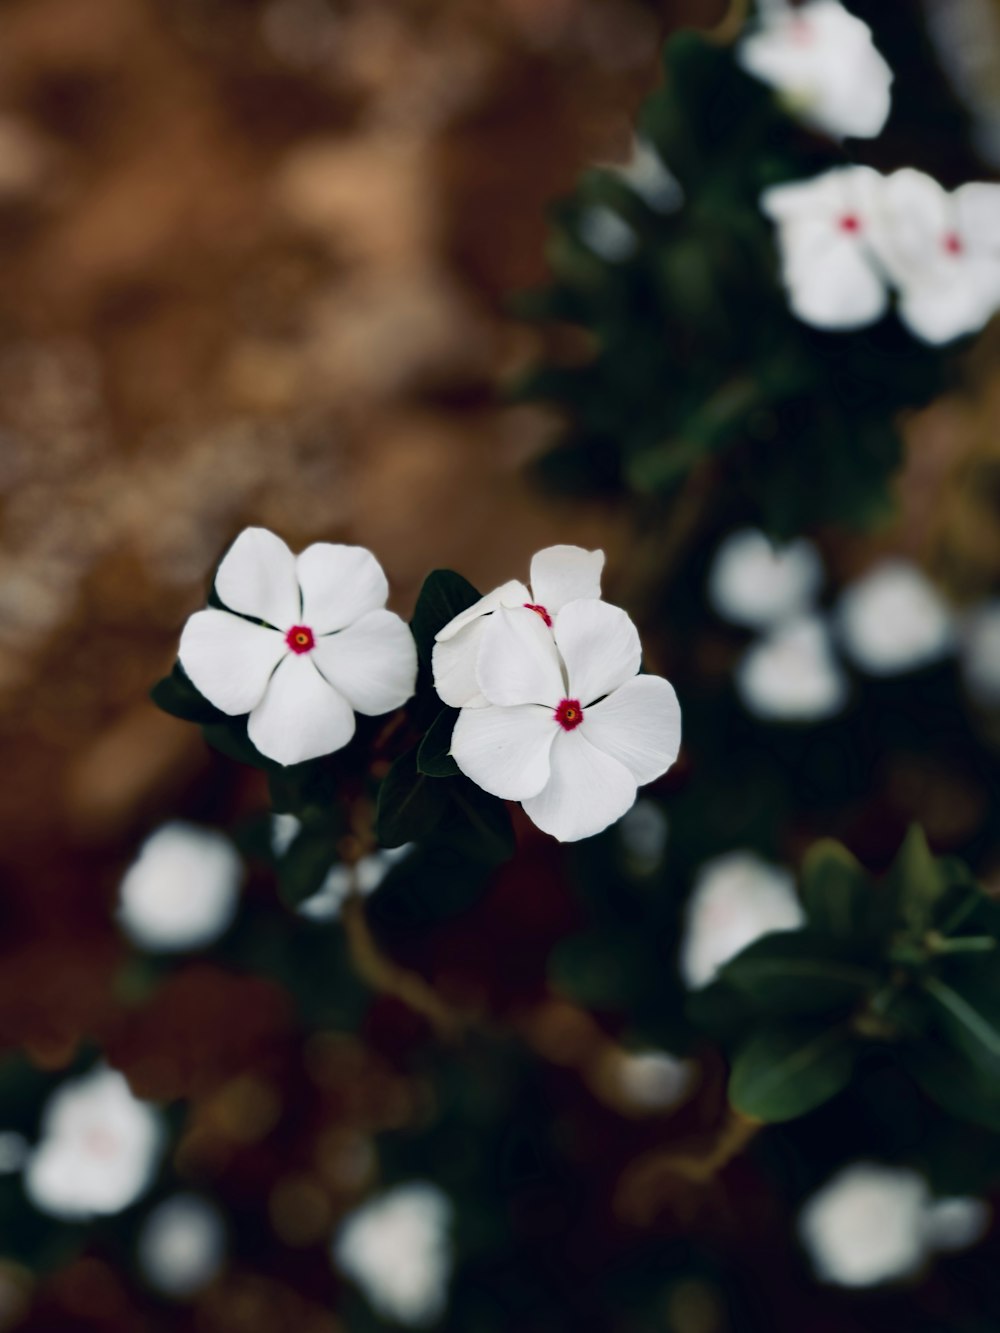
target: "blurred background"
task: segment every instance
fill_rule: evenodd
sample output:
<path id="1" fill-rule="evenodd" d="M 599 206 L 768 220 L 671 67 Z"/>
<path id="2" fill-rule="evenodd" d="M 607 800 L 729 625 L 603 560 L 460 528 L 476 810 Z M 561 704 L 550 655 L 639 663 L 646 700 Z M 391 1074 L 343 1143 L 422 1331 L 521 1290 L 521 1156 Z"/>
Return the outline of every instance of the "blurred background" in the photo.
<path id="1" fill-rule="evenodd" d="M 268 809 L 264 778 L 209 751 L 196 729 L 156 711 L 147 690 L 172 665 L 180 625 L 201 604 L 216 560 L 242 526 L 264 524 L 298 549 L 319 538 L 371 547 L 389 574 L 393 608 L 408 616 L 427 571 L 452 566 L 483 589 L 525 573 L 531 552 L 558 541 L 606 549 L 611 586 L 641 582 L 648 551 L 620 494 L 565 498 L 542 494 L 527 469 L 560 430 L 553 410 L 504 401 L 503 389 L 543 354 L 543 333 L 513 316 L 512 297 L 547 280 L 548 210 L 589 167 L 628 162 L 638 106 L 660 82 L 663 40 L 681 27 L 735 31 L 742 7 L 696 0 L 0 0 L 0 867 L 0 1043 L 17 1063 L 6 1123 L 26 1131 L 51 1081 L 101 1050 L 140 1096 L 178 1106 L 176 1174 L 228 1219 L 230 1253 L 190 1301 L 141 1274 L 129 1233 L 33 1240 L 31 1264 L 0 1236 L 0 1328 L 326 1333 L 383 1326 L 344 1312 L 327 1249 L 334 1224 L 372 1182 L 374 1134 L 434 1123 L 434 1145 L 403 1149 L 418 1176 L 461 1148 L 459 1132 L 426 1113 L 427 1087 L 400 1056 L 424 1033 L 402 1004 L 385 999 L 366 1015 L 363 1037 L 335 1032 L 326 1011 L 303 1018 L 278 965 L 192 958 L 154 979 L 136 968 L 114 916 L 121 877 L 150 831 L 174 819 L 235 829 Z M 512 1086 L 531 1126 L 548 1117 L 574 1142 L 566 1166 L 531 1131 L 504 1146 L 505 1217 L 542 1266 L 529 1284 L 510 1256 L 474 1278 L 497 1317 L 478 1328 L 671 1330 L 904 1329 L 908 1304 L 827 1305 L 799 1262 L 769 1251 L 780 1210 L 744 1169 L 727 1196 L 675 1209 L 656 1234 L 606 1221 L 613 1184 L 624 1164 L 655 1142 L 663 1092 L 624 1092 L 579 1054 L 601 1038 L 576 1009 L 524 1009 L 545 987 L 547 957 L 578 916 L 546 842 L 528 835 L 517 871 L 421 959 L 450 997 L 509 1021 L 546 1068 L 526 1076 L 520 1054 L 464 1053 L 461 1077 Z M 991 327 L 965 357 L 952 391 L 904 421 L 907 460 L 896 484 L 897 518 L 872 536 L 819 535 L 838 585 L 892 552 L 919 563 L 960 605 L 988 597 L 1000 581 L 1000 334 Z M 921 164 L 948 182 L 989 177 L 1000 163 L 1000 6 L 991 0 L 902 0 L 893 7 L 894 55 L 933 75 L 952 112 L 938 127 L 901 123 L 882 151 L 898 166 L 919 136 Z M 857 779 L 834 831 L 818 816 L 790 838 L 839 831 L 880 870 L 915 816 L 944 848 L 972 854 L 981 874 L 996 873 L 995 784 L 962 760 L 909 756 Z M 960 1325 L 949 1322 L 950 1286 L 930 1287 L 926 1328 L 994 1328 L 986 1254 L 958 1279 L 976 1294 Z M 711 635 L 699 647 L 698 668 L 728 672 L 732 659 Z M 274 883 L 253 869 L 246 899 L 269 911 Z M 601 1308 L 578 1291 L 583 1272 L 607 1277 Z M 737 1201 L 745 1194 L 759 1214 L 749 1232 Z M 686 1238 L 694 1225 L 714 1238 L 707 1251 Z M 704 1085 L 718 1104 L 719 1070 Z M 572 1245 L 560 1239 L 582 1213 Z"/>

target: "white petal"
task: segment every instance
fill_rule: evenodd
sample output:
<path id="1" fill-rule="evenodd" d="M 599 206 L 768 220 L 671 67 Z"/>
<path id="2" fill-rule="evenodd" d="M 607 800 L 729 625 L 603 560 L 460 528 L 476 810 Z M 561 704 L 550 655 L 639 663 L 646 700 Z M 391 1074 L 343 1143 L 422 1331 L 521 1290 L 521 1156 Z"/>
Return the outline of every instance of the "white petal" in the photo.
<path id="1" fill-rule="evenodd" d="M 979 251 L 987 253 L 1000 251 L 1000 185 L 993 183 L 974 182 L 959 187 L 952 195 L 960 236 Z"/>
<path id="2" fill-rule="evenodd" d="M 837 607 L 837 626 L 845 649 L 857 666 L 874 675 L 886 676 L 921 668 L 948 654 L 956 644 L 951 612 L 934 586 L 920 570 L 904 559 L 885 559 L 843 592 Z"/>
<path id="3" fill-rule="evenodd" d="M 262 620 L 279 629 L 286 630 L 299 619 L 300 599 L 294 556 L 284 541 L 266 529 L 253 527 L 245 530 L 239 535 L 221 562 L 216 576 L 215 587 L 220 599 L 231 610 Z"/>
<path id="4" fill-rule="evenodd" d="M 581 599 L 595 599 L 601 597 L 600 580 L 605 558 L 603 550 L 587 551 L 579 547 L 568 545 L 557 545 L 545 549 L 534 556 L 531 562 L 530 576 L 533 603 L 544 606 L 552 619 L 567 602 Z"/>
<path id="5" fill-rule="evenodd" d="M 582 728 L 557 734 L 551 753 L 551 777 L 538 794 L 522 801 L 526 815 L 543 831 L 564 842 L 574 841 L 595 835 L 625 814 L 635 801 L 637 787 L 635 777 L 617 760 L 597 749 L 585 739 Z"/>
<path id="6" fill-rule="evenodd" d="M 494 611 L 500 606 L 515 607 L 522 606 L 532 601 L 529 589 L 522 583 L 512 580 L 491 591 L 470 607 L 455 617 L 436 634 L 436 642 L 444 642 L 454 637 L 460 630 L 482 617 Z"/>
<path id="7" fill-rule="evenodd" d="M 899 306 L 900 317 L 913 334 L 934 345 L 941 345 L 967 334 L 978 332 L 993 314 L 1000 302 L 1000 260 L 957 257 L 950 265 L 950 271 L 942 272 L 940 266 L 929 267 L 921 277 L 909 283 L 901 292 Z"/>
<path id="8" fill-rule="evenodd" d="M 807 1201 L 799 1217 L 798 1232 L 820 1280 L 847 1287 L 866 1287 L 908 1276 L 918 1270 L 927 1255 L 923 1224 L 929 1193 L 925 1180 L 908 1168 L 857 1163 L 844 1168 Z"/>
<path id="9" fill-rule="evenodd" d="M 559 729 L 550 710 L 529 704 L 506 707 L 489 706 L 462 710 L 456 723 L 451 744 L 451 753 L 462 772 L 484 790 L 503 799 L 522 800 L 538 793 L 549 779 L 550 771 L 549 755 Z"/>
<path id="10" fill-rule="evenodd" d="M 127 934 L 139 947 L 153 951 L 182 950 L 203 947 L 218 938 L 230 925 L 236 913 L 243 867 L 236 849 L 222 833 L 178 820 L 163 825 L 147 839 L 121 881 L 118 920 Z"/>
<path id="11" fill-rule="evenodd" d="M 182 633 L 179 649 L 180 663 L 195 686 L 213 705 L 229 715 L 237 715 L 248 712 L 260 701 L 275 668 L 287 651 L 283 636 L 278 632 L 224 611 L 208 609 L 196 613 L 189 618 Z"/>
<path id="12" fill-rule="evenodd" d="M 761 630 L 805 611 L 817 596 L 823 579 L 823 566 L 815 546 L 802 537 L 782 546 L 775 546 L 761 530 L 744 528 L 730 534 L 723 542 L 713 559 L 708 582 L 709 599 L 718 614 L 731 622 Z"/>
<path id="13" fill-rule="evenodd" d="M 735 683 L 743 704 L 750 713 L 767 721 L 790 722 L 818 721 L 834 715 L 846 704 L 848 694 L 847 681 L 833 652 L 827 627 L 819 617 L 802 617 L 782 624 L 747 649 L 736 670 Z"/>
<path id="14" fill-rule="evenodd" d="M 250 713 L 247 735 L 261 753 L 283 765 L 295 764 L 339 750 L 349 742 L 355 731 L 354 713 L 345 698 L 321 676 L 310 655 L 289 654 L 275 673 L 260 704 Z"/>
<path id="15" fill-rule="evenodd" d="M 564 696 L 564 684 L 553 635 L 537 612 L 521 608 L 500 607 L 490 617 L 483 631 L 478 656 L 476 673 L 480 690 L 490 704 L 500 705 L 537 704 L 555 708 Z"/>
<path id="16" fill-rule="evenodd" d="M 376 716 L 400 707 L 414 692 L 417 668 L 416 646 L 410 629 L 400 617 L 387 610 L 373 610 L 340 632 L 319 638 L 312 655 L 321 672 L 358 713 Z"/>
<path id="17" fill-rule="evenodd" d="M 635 676 L 595 705 L 586 709 L 580 730 L 589 743 L 616 759 L 627 768 L 639 785 L 651 782 L 667 771 L 677 758 L 681 739 L 681 712 L 674 689 L 665 679 L 654 676 Z"/>
<path id="18" fill-rule="evenodd" d="M 793 313 L 805 323 L 822 329 L 848 329 L 864 327 L 880 319 L 889 305 L 884 281 L 872 262 L 864 242 L 858 236 L 837 231 L 835 223 L 823 222 L 797 223 L 793 231 L 782 237 L 782 274 Z"/>
<path id="19" fill-rule="evenodd" d="M 435 689 L 444 703 L 456 708 L 481 706 L 485 703 L 476 676 L 476 668 L 482 635 L 486 624 L 485 618 L 481 617 L 460 629 L 454 636 L 435 642 L 432 652 L 432 667 Z"/>
<path id="20" fill-rule="evenodd" d="M 346 627 L 370 611 L 384 607 L 388 596 L 388 584 L 383 570 L 373 555 L 363 547 L 325 543 L 315 543 L 302 552 L 297 558 L 297 573 L 302 592 L 302 623 L 310 627 L 317 636 Z"/>
<path id="21" fill-rule="evenodd" d="M 904 167 L 883 180 L 880 206 L 871 233 L 871 241 L 883 266 L 897 284 L 904 286 L 926 280 L 928 268 L 938 269 L 949 260 L 944 245 L 945 237 L 957 227 L 957 211 L 947 192 L 935 179 L 915 169 Z"/>
<path id="22" fill-rule="evenodd" d="M 585 708 L 638 673 L 641 660 L 641 646 L 637 630 L 625 611 L 603 602 L 590 600 L 571 602 L 559 612 L 554 625 L 555 640 L 565 663 L 568 678 L 567 697 L 579 700 Z"/>

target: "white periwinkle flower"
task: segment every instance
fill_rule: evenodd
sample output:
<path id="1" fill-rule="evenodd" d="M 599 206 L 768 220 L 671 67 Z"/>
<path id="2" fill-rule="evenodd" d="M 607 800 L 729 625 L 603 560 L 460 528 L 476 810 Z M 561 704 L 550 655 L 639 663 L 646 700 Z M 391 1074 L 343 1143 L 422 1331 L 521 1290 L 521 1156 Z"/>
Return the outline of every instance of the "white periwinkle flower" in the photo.
<path id="1" fill-rule="evenodd" d="M 963 620 L 961 630 L 961 667 L 966 686 L 973 698 L 984 707 L 993 708 L 1000 706 L 1000 600 L 993 600 L 971 611 Z"/>
<path id="2" fill-rule="evenodd" d="M 908 168 L 893 173 L 881 183 L 879 214 L 871 237 L 881 264 L 899 290 L 898 314 L 912 332 L 929 343 L 940 344 L 979 330 L 1000 306 L 1000 184 L 968 183 L 951 193 L 923 172 Z"/>
<path id="3" fill-rule="evenodd" d="M 886 313 L 888 305 L 887 283 L 873 246 L 884 179 L 871 168 L 859 166 L 838 167 L 808 180 L 772 187 L 761 196 L 761 209 L 777 225 L 782 277 L 793 313 L 806 324 L 826 330 L 854 329 L 870 325 Z"/>
<path id="4" fill-rule="evenodd" d="M 226 1245 L 225 1225 L 216 1206 L 196 1195 L 184 1193 L 173 1195 L 158 1205 L 144 1221 L 138 1238 L 138 1256 L 140 1267 L 148 1283 L 162 1295 L 181 1300 L 192 1296 L 208 1284 L 218 1273 L 224 1260 Z"/>
<path id="5" fill-rule="evenodd" d="M 352 740 L 356 713 L 379 715 L 401 706 L 414 692 L 417 667 L 415 645 L 406 623 L 385 608 L 389 585 L 375 557 L 364 548 L 316 542 L 296 557 L 282 540 L 263 528 L 249 528 L 239 535 L 219 566 L 214 588 L 227 610 L 207 609 L 191 615 L 181 637 L 179 661 L 199 692 L 229 716 L 249 713 L 248 736 L 259 752 L 283 765 L 294 764 L 336 751 Z"/>
<path id="6" fill-rule="evenodd" d="M 845 1287 L 867 1287 L 910 1276 L 919 1270 L 934 1250 L 963 1248 L 981 1238 L 990 1214 L 981 1202 L 965 1198 L 932 1202 L 926 1181 L 911 1169 L 859 1162 L 842 1169 L 807 1202 L 799 1217 L 799 1234 L 820 1279 Z"/>
<path id="7" fill-rule="evenodd" d="M 759 938 L 772 932 L 798 930 L 805 924 L 804 911 L 796 894 L 793 876 L 786 870 L 766 863 L 750 851 L 734 851 L 712 859 L 701 867 L 685 912 L 684 932 L 680 952 L 680 972 L 685 984 L 692 989 L 704 987 L 712 981 L 723 966 Z"/>
<path id="8" fill-rule="evenodd" d="M 151 1184 L 164 1146 L 164 1126 L 157 1110 L 134 1096 L 122 1074 L 100 1066 L 84 1076 L 66 1081 L 50 1096 L 43 1113 L 40 1141 L 31 1153 L 24 1172 L 24 1186 L 30 1202 L 43 1213 L 70 1220 L 85 1220 L 95 1216 L 117 1213 L 134 1203 Z"/>
<path id="9" fill-rule="evenodd" d="M 664 1051 L 645 1051 L 624 1055 L 618 1064 L 616 1072 L 620 1089 L 629 1103 L 637 1110 L 651 1112 L 662 1112 L 683 1102 L 692 1090 L 697 1076 L 697 1066 L 693 1061 L 679 1058 Z"/>
<path id="10" fill-rule="evenodd" d="M 712 606 L 721 617 L 736 624 L 756 629 L 764 629 L 808 610 L 820 589 L 823 577 L 822 563 L 814 544 L 802 538 L 777 546 L 759 529 L 745 528 L 733 532 L 723 541 L 715 555 L 709 574 L 708 593 Z"/>
<path id="11" fill-rule="evenodd" d="M 160 827 L 147 839 L 121 881 L 118 920 L 128 937 L 141 948 L 152 951 L 171 951 L 197 948 L 211 943 L 227 929 L 235 915 L 243 872 L 242 862 L 233 844 L 221 833 L 181 821 L 172 821 Z"/>
<path id="12" fill-rule="evenodd" d="M 671 213 L 680 208 L 684 200 L 683 190 L 679 182 L 663 161 L 653 144 L 644 138 L 635 138 L 629 162 L 612 167 L 612 172 L 633 189 L 651 209 L 663 213 Z"/>
<path id="13" fill-rule="evenodd" d="M 445 1309 L 452 1264 L 450 1234 L 453 1216 L 452 1203 L 440 1189 L 427 1182 L 415 1182 L 393 1188 L 369 1200 L 344 1220 L 333 1242 L 333 1256 L 337 1266 L 360 1286 L 373 1308 L 382 1316 L 408 1326 L 424 1326 L 434 1323 Z"/>
<path id="14" fill-rule="evenodd" d="M 831 717 L 842 709 L 848 697 L 847 680 L 833 653 L 829 632 L 823 620 L 815 615 L 782 623 L 776 629 L 747 648 L 736 669 L 735 684 L 743 705 L 751 714 L 765 721 L 788 723 L 815 722 Z"/>
<path id="15" fill-rule="evenodd" d="M 844 649 L 858 666 L 872 675 L 886 676 L 918 669 L 939 660 L 955 647 L 954 629 L 951 614 L 932 584 L 920 570 L 903 559 L 889 557 L 847 588 L 842 594 L 837 607 L 837 625 Z"/>
<path id="16" fill-rule="evenodd" d="M 620 263 L 633 256 L 638 248 L 638 239 L 634 230 L 617 212 L 605 205 L 595 204 L 583 210 L 578 222 L 579 236 L 584 245 L 599 257 L 610 263 Z"/>
<path id="17" fill-rule="evenodd" d="M 393 865 L 409 854 L 413 847 L 411 842 L 396 848 L 379 850 L 362 858 L 351 867 L 340 863 L 332 867 L 318 890 L 298 905 L 296 910 L 299 915 L 316 922 L 324 922 L 336 919 L 346 898 L 352 891 L 367 897 L 379 886 Z"/>
<path id="18" fill-rule="evenodd" d="M 809 123 L 835 137 L 875 138 L 885 125 L 891 106 L 892 70 L 873 44 L 871 29 L 836 0 L 811 0 L 793 8 L 783 4 L 771 5 L 741 43 L 736 56 L 745 70 L 779 91 L 790 110 Z"/>
<path id="19" fill-rule="evenodd" d="M 678 756 L 681 731 L 680 709 L 673 687 L 661 677 L 638 675 L 641 653 L 638 631 L 624 611 L 597 600 L 571 601 L 556 614 L 551 631 L 535 609 L 498 607 L 483 629 L 476 674 L 486 706 L 462 708 L 455 726 L 450 750 L 462 772 L 490 794 L 519 802 L 537 827 L 566 842 L 594 835 L 622 816 L 634 803 L 638 787 L 664 774 Z"/>
<path id="20" fill-rule="evenodd" d="M 509 581 L 454 618 L 437 634 L 432 660 L 435 689 L 446 704 L 459 708 L 485 705 L 476 676 L 476 668 L 482 636 L 491 615 L 500 607 L 525 607 L 535 612 L 543 623 L 550 628 L 559 610 L 570 601 L 601 598 L 600 579 L 604 563 L 604 551 L 587 551 L 576 546 L 558 545 L 539 551 L 532 559 L 530 569 L 531 588 L 515 580 Z"/>

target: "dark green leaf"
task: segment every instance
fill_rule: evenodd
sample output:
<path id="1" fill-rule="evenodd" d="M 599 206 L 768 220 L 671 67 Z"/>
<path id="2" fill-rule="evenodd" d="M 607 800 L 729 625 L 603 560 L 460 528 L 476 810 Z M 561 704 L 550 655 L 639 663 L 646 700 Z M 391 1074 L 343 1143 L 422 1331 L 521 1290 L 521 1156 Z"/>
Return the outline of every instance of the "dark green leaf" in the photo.
<path id="1" fill-rule="evenodd" d="M 332 866 L 338 859 L 337 845 L 339 840 L 339 829 L 330 826 L 320 829 L 302 828 L 278 864 L 278 880 L 280 897 L 287 906 L 294 908 L 318 891 Z"/>
<path id="2" fill-rule="evenodd" d="M 460 575 L 450 570 L 434 570 L 424 581 L 411 622 L 411 627 L 422 664 L 430 666 L 432 649 L 436 634 L 456 616 L 480 600 L 481 595 L 474 586 Z"/>
<path id="3" fill-rule="evenodd" d="M 461 777 L 447 784 L 452 805 L 440 830 L 441 836 L 447 838 L 449 844 L 475 860 L 494 865 L 512 857 L 516 849 L 516 841 L 509 811 L 504 802 L 482 790 L 466 778 Z"/>
<path id="4" fill-rule="evenodd" d="M 856 1053 L 846 1028 L 786 1027 L 760 1030 L 740 1049 L 733 1064 L 729 1084 L 729 1100 L 736 1110 L 749 1117 L 767 1122 L 780 1122 L 802 1116 L 833 1097 L 851 1082 Z"/>
<path id="5" fill-rule="evenodd" d="M 720 974 L 720 979 L 741 993 L 741 1003 L 765 1014 L 812 1015 L 850 1010 L 880 984 L 877 973 L 854 962 L 832 947 L 828 937 L 809 931 L 775 933 L 756 941 L 727 965 Z"/>
<path id="6" fill-rule="evenodd" d="M 376 835 L 382 847 L 397 847 L 407 842 L 424 840 L 438 826 L 447 808 L 449 798 L 447 785 L 427 777 L 417 769 L 417 748 L 413 747 L 395 762 L 383 782 L 379 793 L 376 818 Z"/>
<path id="7" fill-rule="evenodd" d="M 261 754 L 247 737 L 245 717 L 202 726 L 206 743 L 227 757 L 254 767 L 269 770 L 273 770 L 281 767 Z"/>
<path id="8" fill-rule="evenodd" d="M 1000 1006 L 996 1002 L 996 997 L 986 997 L 981 993 L 962 991 L 935 976 L 925 976 L 922 981 L 922 987 L 929 1000 L 939 1030 L 952 1046 L 969 1058 L 984 1075 L 997 1082 L 997 1088 L 1000 1093 Z"/>
<path id="9" fill-rule="evenodd" d="M 850 939 L 862 929 L 868 901 L 874 891 L 873 885 L 861 866 L 846 848 L 832 839 L 824 839 L 813 845 L 805 856 L 802 872 L 802 898 L 810 924 L 816 930 L 837 939 Z"/>
<path id="10" fill-rule="evenodd" d="M 420 743 L 417 755 L 417 765 L 420 772 L 428 776 L 442 778 L 457 775 L 460 771 L 450 753 L 452 734 L 459 710 L 446 708 L 440 712 Z"/>
<path id="11" fill-rule="evenodd" d="M 225 716 L 204 698 L 189 679 L 178 661 L 170 674 L 159 681 L 150 691 L 150 698 L 162 711 L 183 720 L 200 724 L 213 723 Z"/>
<path id="12" fill-rule="evenodd" d="M 936 907 L 947 891 L 948 885 L 946 876 L 930 852 L 923 829 L 918 825 L 913 825 L 909 830 L 887 877 L 887 885 L 897 898 L 902 919 L 914 938 L 922 937 L 933 923 Z"/>

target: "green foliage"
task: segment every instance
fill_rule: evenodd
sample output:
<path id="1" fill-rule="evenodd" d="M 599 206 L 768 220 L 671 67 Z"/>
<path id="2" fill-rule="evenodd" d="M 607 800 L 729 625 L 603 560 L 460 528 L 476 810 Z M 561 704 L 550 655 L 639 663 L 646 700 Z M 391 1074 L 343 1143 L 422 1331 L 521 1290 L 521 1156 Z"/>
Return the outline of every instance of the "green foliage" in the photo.
<path id="1" fill-rule="evenodd" d="M 411 627 L 417 646 L 421 666 L 429 668 L 435 635 L 455 617 L 479 601 L 481 594 L 462 576 L 451 570 L 434 570 L 424 581 L 411 622 Z"/>
<path id="2" fill-rule="evenodd" d="M 761 1028 L 739 1051 L 733 1063 L 729 1085 L 729 1098 L 733 1107 L 746 1116 L 768 1122 L 778 1122 L 802 1116 L 842 1091 L 851 1080 L 856 1056 L 856 1048 L 846 1027 L 794 1025 Z"/>
<path id="3" fill-rule="evenodd" d="M 460 771 L 450 753 L 451 739 L 458 713 L 458 709 L 446 708 L 440 712 L 420 743 L 417 755 L 417 767 L 422 774 L 433 777 L 449 777 L 457 775 Z"/>

